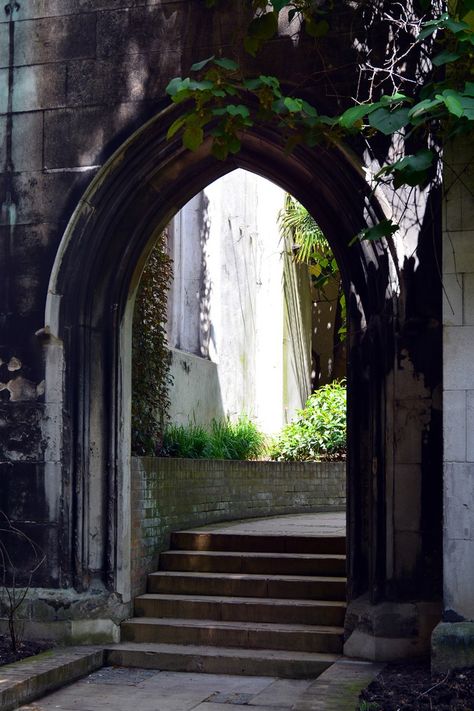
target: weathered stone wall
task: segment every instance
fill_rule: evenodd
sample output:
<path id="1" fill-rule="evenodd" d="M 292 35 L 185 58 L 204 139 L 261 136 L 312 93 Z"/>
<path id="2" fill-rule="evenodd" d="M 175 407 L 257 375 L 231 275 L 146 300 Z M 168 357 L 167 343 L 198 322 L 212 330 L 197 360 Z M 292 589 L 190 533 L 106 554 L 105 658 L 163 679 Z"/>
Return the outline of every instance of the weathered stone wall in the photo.
<path id="1" fill-rule="evenodd" d="M 193 195 L 234 167 L 251 169 L 292 192 L 315 216 L 330 241 L 340 265 L 348 301 L 349 454 L 348 461 L 349 599 L 367 593 L 369 606 L 388 598 L 396 601 L 441 595 L 441 361 L 440 318 L 441 286 L 438 273 L 437 237 L 440 194 L 417 195 L 407 211 L 389 195 L 373 195 L 366 179 L 395 148 L 383 137 L 368 156 L 365 144 L 299 147 L 288 156 L 276 127 L 245 133 L 241 152 L 224 165 L 211 158 L 208 142 L 194 155 L 182 150 L 178 138 L 166 142 L 166 130 L 182 108 L 169 106 L 164 89 L 172 76 L 186 73 L 194 60 L 220 53 L 240 55 L 248 3 L 222 2 L 216 12 L 204 12 L 202 0 L 21 0 L 0 7 L 0 206 L 0 481 L 3 509 L 48 552 L 47 564 L 37 573 L 37 586 L 81 590 L 102 588 L 128 602 L 130 594 L 129 419 L 130 333 L 134 293 L 152 238 Z M 286 31 L 262 53 L 257 70 L 278 75 L 290 87 L 296 85 L 326 115 L 343 109 L 356 93 L 356 45 L 373 44 L 372 61 L 384 62 L 384 47 L 392 45 L 389 27 L 370 26 L 367 15 L 350 2 L 337 4 L 327 38 L 294 42 Z M 355 232 L 391 212 L 402 221 L 394 244 L 348 244 Z"/>
<path id="2" fill-rule="evenodd" d="M 227 520 L 319 511 L 344 510 L 346 501 L 346 462 L 287 462 L 200 460 L 133 457 L 132 462 L 132 587 L 134 595 L 145 591 L 146 574 L 156 568 L 158 553 L 168 548 L 170 531 Z"/>
<path id="3" fill-rule="evenodd" d="M 445 156 L 445 209 L 443 229 L 443 282 L 444 288 L 443 317 L 444 333 L 443 356 L 444 492 L 444 617 L 444 622 L 435 630 L 433 667 L 439 671 L 446 671 L 454 667 L 474 666 L 474 356 L 474 146 L 459 140 L 447 148 Z"/>

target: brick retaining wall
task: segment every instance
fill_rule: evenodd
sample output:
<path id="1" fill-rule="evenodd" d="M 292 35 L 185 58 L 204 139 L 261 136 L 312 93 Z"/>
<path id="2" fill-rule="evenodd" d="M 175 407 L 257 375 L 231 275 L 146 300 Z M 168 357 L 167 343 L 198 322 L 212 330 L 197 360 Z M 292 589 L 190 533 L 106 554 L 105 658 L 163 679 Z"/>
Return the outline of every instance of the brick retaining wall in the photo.
<path id="1" fill-rule="evenodd" d="M 344 509 L 346 501 L 345 477 L 346 467 L 344 462 L 292 462 L 197 460 L 132 457 L 132 587 L 134 595 L 143 592 L 147 574 L 156 566 L 159 552 L 168 548 L 170 531 L 227 520 L 273 515 Z"/>

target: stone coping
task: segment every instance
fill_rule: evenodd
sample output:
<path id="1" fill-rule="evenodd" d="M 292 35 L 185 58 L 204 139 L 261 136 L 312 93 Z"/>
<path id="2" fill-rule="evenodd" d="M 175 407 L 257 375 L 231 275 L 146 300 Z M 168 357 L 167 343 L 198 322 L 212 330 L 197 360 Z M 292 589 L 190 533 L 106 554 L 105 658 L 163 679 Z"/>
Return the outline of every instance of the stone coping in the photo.
<path id="1" fill-rule="evenodd" d="M 84 647 L 57 648 L 43 652 L 37 655 L 0 667 L 0 711 L 12 711 L 22 705 L 37 699 L 102 667 L 104 660 L 104 652 L 102 647 Z"/>

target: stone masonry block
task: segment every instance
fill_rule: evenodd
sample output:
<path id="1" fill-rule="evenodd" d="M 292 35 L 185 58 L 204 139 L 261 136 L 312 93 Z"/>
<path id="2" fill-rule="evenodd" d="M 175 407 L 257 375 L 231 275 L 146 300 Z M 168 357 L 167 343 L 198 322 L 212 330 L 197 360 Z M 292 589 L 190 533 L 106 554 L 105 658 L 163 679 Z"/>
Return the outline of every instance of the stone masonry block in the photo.
<path id="1" fill-rule="evenodd" d="M 445 390 L 443 397 L 444 419 L 444 451 L 445 461 L 452 462 L 465 462 L 466 458 L 466 390 Z"/>
<path id="2" fill-rule="evenodd" d="M 27 113 L 16 114 L 13 119 L 12 144 L 12 157 L 14 166 L 14 170 L 20 172 L 42 170 L 43 164 L 43 112 L 31 112 Z"/>
<path id="3" fill-rule="evenodd" d="M 467 388 L 474 382 L 474 358 L 466 358 L 466 354 L 474 352 L 474 326 L 447 326 L 444 330 L 444 343 L 443 364 L 444 386 L 446 390 L 459 390 Z"/>
<path id="4" fill-rule="evenodd" d="M 20 67 L 16 68 L 14 73 L 13 112 L 23 112 L 46 108 L 54 108 L 65 105 L 66 99 L 66 64 L 49 64 L 47 65 L 40 65 Z"/>
<path id="5" fill-rule="evenodd" d="M 474 620 L 474 597 L 472 593 L 474 589 L 474 540 L 450 539 L 446 530 L 445 532 L 444 541 L 444 602 L 446 611 L 450 611 L 456 615 L 467 620 Z"/>
<path id="6" fill-rule="evenodd" d="M 8 69 L 0 69 L 0 115 L 7 113 L 8 103 Z"/>
<path id="7" fill-rule="evenodd" d="M 88 183 L 95 174 L 94 170 L 79 174 L 73 173 L 55 173 L 51 174 L 38 172 L 30 173 L 24 173 L 14 177 L 14 185 L 19 201 L 17 220 L 17 224 L 31 224 L 54 223 L 58 220 L 67 221 L 80 196 Z"/>
<path id="8" fill-rule="evenodd" d="M 443 279 L 443 324 L 451 326 L 459 325 L 463 324 L 463 274 L 446 274 Z"/>
<path id="9" fill-rule="evenodd" d="M 395 528 L 400 531 L 417 531 L 420 527 L 421 501 L 421 473 L 419 465 L 413 465 L 399 464 L 396 468 L 395 485 L 395 497 L 394 518 Z"/>
<path id="10" fill-rule="evenodd" d="M 6 155 L 5 148 L 6 148 L 5 144 L 6 130 L 6 116 L 0 116 L 0 165 L 4 166 Z"/>
<path id="11" fill-rule="evenodd" d="M 110 141 L 129 125 L 133 126 L 136 118 L 136 104 L 129 103 L 106 107 L 90 107 L 78 109 L 62 109 L 55 111 L 48 111 L 45 115 L 45 143 L 44 156 L 45 168 L 50 169 L 68 167 L 98 165 L 104 161 L 107 147 Z"/>
<path id="12" fill-rule="evenodd" d="M 466 230 L 460 230 L 456 231 L 448 231 L 443 234 L 443 271 L 444 275 L 449 274 L 470 273 L 474 273 L 474 252 L 472 231 Z"/>
<path id="13" fill-rule="evenodd" d="M 19 22 L 16 27 L 15 36 L 15 66 L 49 63 L 84 57 L 95 57 L 95 35 L 96 13 L 89 13 Z"/>
<path id="14" fill-rule="evenodd" d="M 4 23 L 0 25 L 0 67 L 3 68 L 8 66 L 9 60 L 9 27 L 8 23 Z"/>
<path id="15" fill-rule="evenodd" d="M 113 12 L 102 12 L 98 14 L 97 49 L 97 56 L 101 58 L 124 55 L 131 55 L 144 52 L 148 53 L 160 51 L 167 37 L 172 35 L 177 43 L 182 40 L 188 12 L 187 3 L 179 2 L 168 2 L 120 10 Z"/>
<path id="16" fill-rule="evenodd" d="M 466 440 L 467 438 L 466 447 L 466 458 L 468 462 L 474 462 L 474 390 L 468 390 L 466 394 L 466 403 L 467 407 L 466 414 Z"/>
<path id="17" fill-rule="evenodd" d="M 463 463 L 446 463 L 444 470 L 444 526 L 445 534 L 448 539 L 461 539 L 474 541 L 474 464 Z"/>
<path id="18" fill-rule="evenodd" d="M 466 325 L 474 325 L 474 273 L 465 273 L 463 276 L 463 297 L 464 302 L 463 315 L 463 323 Z M 442 281 L 446 284 L 446 276 Z M 474 237 L 474 232 L 471 238 L 472 240 Z"/>
<path id="19" fill-rule="evenodd" d="M 124 6 L 124 0 L 37 0 L 31 1 L 20 2 L 20 7 L 14 18 L 19 21 L 43 18 L 50 18 L 58 16 L 92 12 L 98 10 L 111 10 Z M 7 25 L 8 21 L 3 19 L 5 17 L 2 13 L 0 21 Z M 135 0 L 136 2 L 145 4 L 146 0 Z"/>

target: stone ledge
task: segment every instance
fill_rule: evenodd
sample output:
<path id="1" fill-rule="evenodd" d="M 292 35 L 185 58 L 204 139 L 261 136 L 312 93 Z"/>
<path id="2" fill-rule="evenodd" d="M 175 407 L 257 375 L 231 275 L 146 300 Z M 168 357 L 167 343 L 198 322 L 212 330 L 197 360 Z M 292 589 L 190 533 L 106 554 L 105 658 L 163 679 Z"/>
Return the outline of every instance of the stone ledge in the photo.
<path id="1" fill-rule="evenodd" d="M 474 622 L 463 622 L 452 623 L 442 622 L 437 625 L 433 631 L 431 641 L 431 663 L 432 671 L 438 673 L 444 673 L 457 668 L 470 667 L 474 666 Z"/>
<path id="2" fill-rule="evenodd" d="M 11 711 L 67 684 L 78 679 L 103 666 L 104 653 L 102 648 L 94 647 L 78 647 L 74 648 L 50 650 L 30 658 L 1 667 L 0 674 L 0 710 L 5 711 Z"/>

